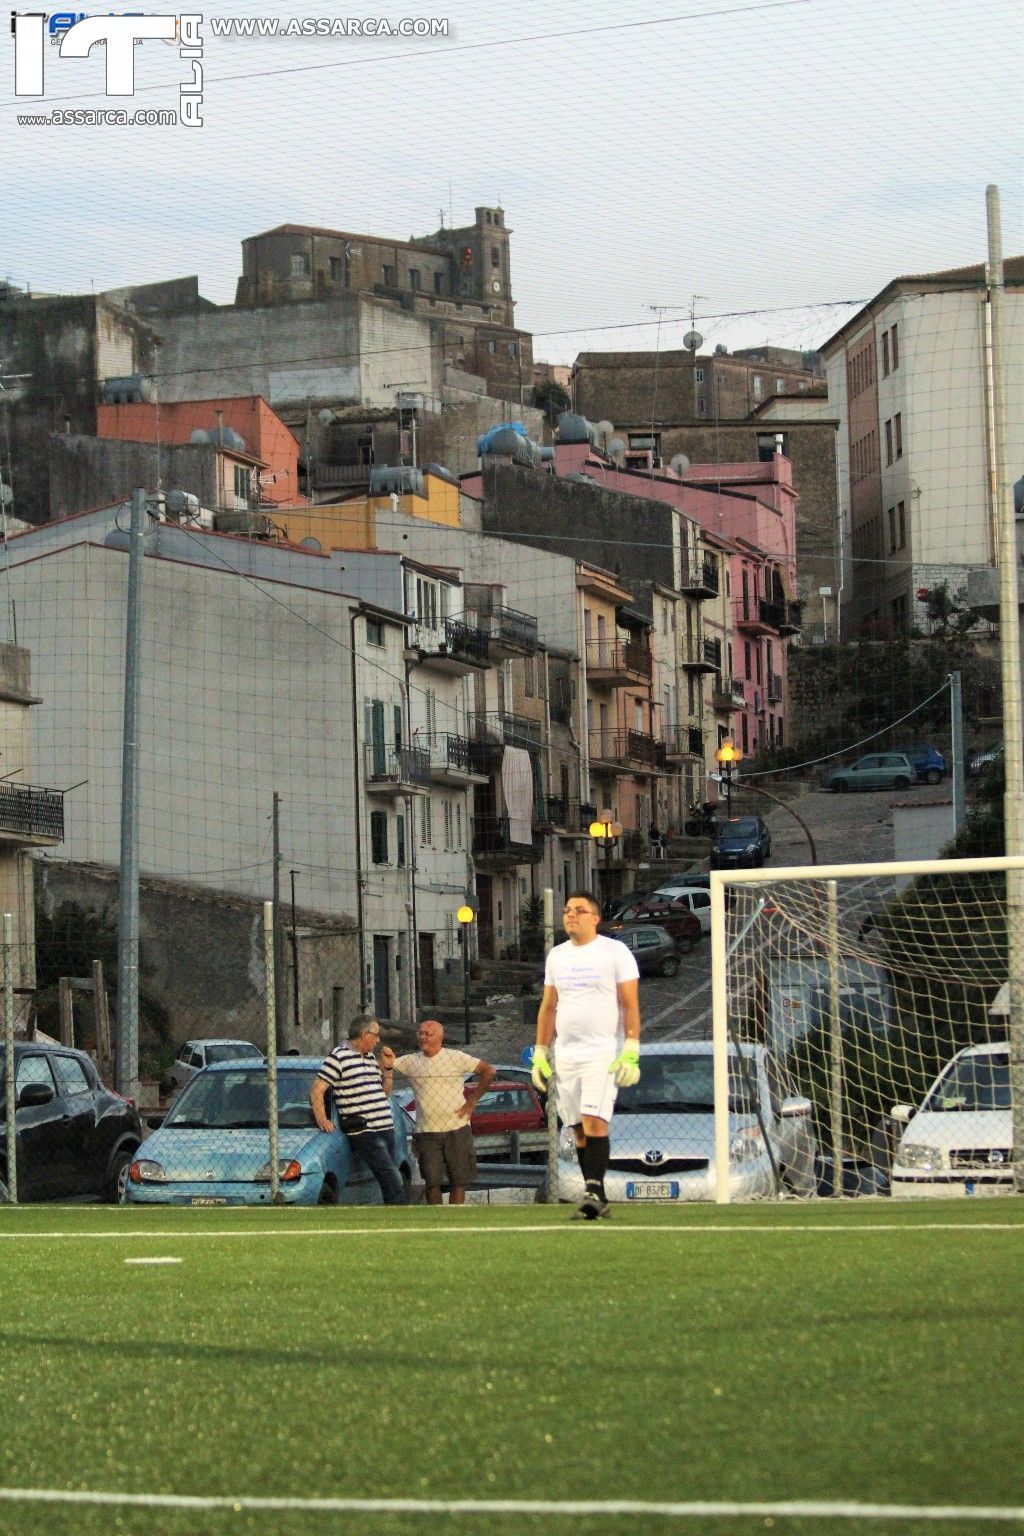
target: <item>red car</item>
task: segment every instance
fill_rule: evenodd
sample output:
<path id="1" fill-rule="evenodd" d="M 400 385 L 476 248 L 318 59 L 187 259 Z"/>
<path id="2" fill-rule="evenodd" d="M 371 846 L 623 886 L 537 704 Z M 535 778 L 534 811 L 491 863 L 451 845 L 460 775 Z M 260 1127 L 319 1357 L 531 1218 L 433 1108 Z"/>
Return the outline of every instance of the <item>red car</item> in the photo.
<path id="1" fill-rule="evenodd" d="M 700 920 L 685 901 L 650 896 L 637 901 L 618 913 L 613 921 L 605 925 L 607 932 L 613 936 L 618 930 L 646 922 L 654 923 L 663 928 L 677 944 L 680 953 L 686 954 L 700 941 L 702 934 Z"/>
<path id="2" fill-rule="evenodd" d="M 489 1158 L 511 1156 L 517 1142 L 521 1160 L 546 1153 L 548 1137 L 546 1114 L 540 1098 L 532 1084 L 495 1079 L 477 1104 L 470 1121 L 478 1156 Z M 466 1084 L 467 1097 L 473 1084 Z"/>

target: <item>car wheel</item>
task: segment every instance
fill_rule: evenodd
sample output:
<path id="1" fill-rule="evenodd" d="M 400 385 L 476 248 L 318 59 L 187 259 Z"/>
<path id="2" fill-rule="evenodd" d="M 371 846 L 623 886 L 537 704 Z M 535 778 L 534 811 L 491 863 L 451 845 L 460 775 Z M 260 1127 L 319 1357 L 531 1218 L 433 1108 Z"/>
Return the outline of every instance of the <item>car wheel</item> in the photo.
<path id="1" fill-rule="evenodd" d="M 677 947 L 680 953 L 684 955 L 689 955 L 692 951 L 694 946 L 695 940 L 692 934 L 687 934 L 679 937 L 676 941 Z"/>
<path id="2" fill-rule="evenodd" d="M 942 778 L 941 772 L 937 769 L 928 769 L 925 775 L 925 781 L 931 785 L 936 785 L 940 783 Z"/>
<path id="3" fill-rule="evenodd" d="M 833 780 L 830 786 L 833 793 L 845 793 L 848 787 L 845 781 L 841 780 Z"/>
<path id="4" fill-rule="evenodd" d="M 136 1149 L 124 1148 L 114 1155 L 108 1170 L 105 1197 L 107 1203 L 125 1203 L 129 1169 Z"/>
<path id="5" fill-rule="evenodd" d="M 905 776 L 899 776 L 894 781 L 894 789 L 899 790 L 907 790 L 910 786 L 910 780 Z"/>
<path id="6" fill-rule="evenodd" d="M 658 972 L 660 976 L 668 978 L 674 977 L 678 973 L 679 967 L 679 959 L 675 956 L 666 956 L 659 965 Z"/>
<path id="7" fill-rule="evenodd" d="M 326 1178 L 319 1191 L 317 1205 L 336 1205 L 340 1204 L 339 1195 L 336 1183 L 330 1178 Z"/>

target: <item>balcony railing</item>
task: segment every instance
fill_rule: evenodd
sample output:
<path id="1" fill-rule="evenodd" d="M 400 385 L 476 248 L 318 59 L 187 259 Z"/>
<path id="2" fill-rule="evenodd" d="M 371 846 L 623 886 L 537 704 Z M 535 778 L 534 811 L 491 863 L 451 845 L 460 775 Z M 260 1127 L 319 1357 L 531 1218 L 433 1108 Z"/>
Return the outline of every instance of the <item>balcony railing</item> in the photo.
<path id="1" fill-rule="evenodd" d="M 730 685 L 733 707 L 742 709 L 746 707 L 746 690 L 744 680 L 734 677 L 730 681 Z"/>
<path id="2" fill-rule="evenodd" d="M 688 594 L 700 598 L 715 596 L 719 591 L 719 574 L 717 561 L 712 558 L 691 552 L 688 559 L 684 561 L 682 577 L 682 590 Z"/>
<path id="3" fill-rule="evenodd" d="M 786 635 L 799 633 L 802 629 L 802 604 L 798 602 L 787 602 L 783 605 L 784 609 L 783 619 L 779 626 L 780 633 Z"/>
<path id="4" fill-rule="evenodd" d="M 9 834 L 26 839 L 44 838 L 62 841 L 64 836 L 63 796 L 58 792 L 33 786 L 0 783 L 0 834 Z"/>
<path id="5" fill-rule="evenodd" d="M 598 639 L 587 640 L 587 657 L 588 675 L 597 682 L 603 677 L 612 682 L 649 681 L 653 675 L 653 656 L 649 647 L 641 642 Z"/>
<path id="6" fill-rule="evenodd" d="M 786 615 L 786 604 L 748 596 L 738 601 L 736 615 L 737 625 L 761 631 L 769 630 L 778 632 L 784 624 Z"/>
<path id="7" fill-rule="evenodd" d="M 430 753 L 424 748 L 390 746 L 375 742 L 365 745 L 365 765 L 366 785 L 368 789 L 415 787 L 429 787 L 431 782 Z"/>
<path id="8" fill-rule="evenodd" d="M 713 709 L 717 712 L 730 712 L 742 707 L 745 701 L 742 692 L 737 698 L 735 679 L 717 677 L 713 681 L 711 700 Z"/>
<path id="9" fill-rule="evenodd" d="M 536 617 L 507 607 L 495 607 L 490 614 L 490 638 L 501 647 L 524 653 L 534 653 L 538 646 L 538 621 Z"/>
<path id="10" fill-rule="evenodd" d="M 682 665 L 689 670 L 704 673 L 721 670 L 721 640 L 691 635 L 685 644 Z"/>
<path id="11" fill-rule="evenodd" d="M 667 763 L 666 744 L 645 733 L 633 730 L 617 731 L 592 730 L 589 734 L 590 759 L 656 770 L 665 770 Z"/>
<path id="12" fill-rule="evenodd" d="M 597 812 L 591 805 L 582 805 L 577 801 L 558 796 L 541 796 L 536 800 L 534 812 L 534 824 L 538 826 L 549 826 L 579 834 L 586 833 Z"/>
<path id="13" fill-rule="evenodd" d="M 703 734 L 699 728 L 692 726 L 676 725 L 668 728 L 665 741 L 667 756 L 673 758 L 684 756 L 703 758 L 704 744 Z"/>
<path id="14" fill-rule="evenodd" d="M 523 747 L 529 750 L 537 750 L 543 745 L 543 727 L 540 721 L 508 713 L 488 713 L 472 716 L 472 726 L 477 740 Z"/>
<path id="15" fill-rule="evenodd" d="M 769 703 L 781 703 L 783 695 L 783 688 L 782 677 L 777 674 L 769 674 L 767 679 L 766 688 L 766 696 Z"/>
<path id="16" fill-rule="evenodd" d="M 452 653 L 472 661 L 488 664 L 490 659 L 490 636 L 486 631 L 472 626 L 461 620 L 449 618 L 445 620 L 445 634 L 447 646 Z"/>
<path id="17" fill-rule="evenodd" d="M 433 772 L 483 776 L 489 775 L 489 752 L 485 743 L 451 733 L 438 733 L 432 736 L 420 736 L 416 739 L 428 751 L 431 768 Z"/>
<path id="18" fill-rule="evenodd" d="M 509 818 L 483 815 L 472 818 L 472 844 L 474 857 L 480 860 L 514 864 L 538 862 L 543 856 L 543 839 L 530 834 L 530 840 L 524 843 L 513 838 Z"/>

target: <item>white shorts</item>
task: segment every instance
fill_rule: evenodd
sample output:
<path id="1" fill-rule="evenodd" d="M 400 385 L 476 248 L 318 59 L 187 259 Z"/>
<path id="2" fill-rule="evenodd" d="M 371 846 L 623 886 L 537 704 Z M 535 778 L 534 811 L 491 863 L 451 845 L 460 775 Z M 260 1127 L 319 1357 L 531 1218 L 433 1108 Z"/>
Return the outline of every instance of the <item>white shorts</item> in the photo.
<path id="1" fill-rule="evenodd" d="M 556 1051 L 555 1071 L 558 1113 L 564 1125 L 577 1126 L 584 1115 L 610 1121 L 618 1090 L 613 1076 L 608 1069 L 616 1054 L 613 1047 L 607 1055 L 582 1061 L 566 1061 L 559 1058 Z"/>

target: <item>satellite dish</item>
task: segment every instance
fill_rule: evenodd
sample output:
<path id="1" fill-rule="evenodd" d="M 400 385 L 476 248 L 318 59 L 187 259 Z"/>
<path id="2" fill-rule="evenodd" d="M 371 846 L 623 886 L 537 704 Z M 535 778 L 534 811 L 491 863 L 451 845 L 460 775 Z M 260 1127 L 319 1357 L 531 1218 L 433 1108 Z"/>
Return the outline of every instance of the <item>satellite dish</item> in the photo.
<path id="1" fill-rule="evenodd" d="M 684 347 L 695 354 L 702 344 L 704 339 L 702 335 L 694 330 L 687 332 L 683 339 Z"/>
<path id="2" fill-rule="evenodd" d="M 683 453 L 677 453 L 670 459 L 670 467 L 675 471 L 677 475 L 682 476 L 690 466 L 690 461 L 687 455 Z"/>
<path id="3" fill-rule="evenodd" d="M 608 420 L 602 420 L 596 424 L 596 432 L 606 443 L 614 431 L 614 426 L 612 422 Z"/>
<path id="4" fill-rule="evenodd" d="M 330 425 L 334 418 L 334 414 L 330 409 L 324 408 L 318 412 L 318 419 L 322 426 L 326 426 Z"/>
<path id="5" fill-rule="evenodd" d="M 614 461 L 619 461 L 625 456 L 625 443 L 620 437 L 613 437 L 607 444 L 607 452 L 609 457 Z"/>

